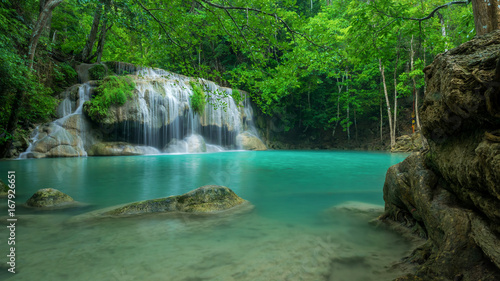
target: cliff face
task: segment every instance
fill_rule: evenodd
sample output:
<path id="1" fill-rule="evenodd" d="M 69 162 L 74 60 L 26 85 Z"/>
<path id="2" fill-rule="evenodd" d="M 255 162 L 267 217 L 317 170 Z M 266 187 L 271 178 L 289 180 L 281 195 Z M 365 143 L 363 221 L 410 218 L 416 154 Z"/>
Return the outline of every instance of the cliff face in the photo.
<path id="1" fill-rule="evenodd" d="M 425 69 L 427 87 L 421 112 L 422 132 L 429 144 L 429 150 L 411 155 L 403 162 L 390 168 L 387 173 L 384 194 L 386 213 L 384 218 L 403 223 L 417 233 L 428 238 L 426 243 L 414 251 L 407 261 L 420 264 L 415 275 L 405 276 L 400 280 L 500 280 L 500 81 L 500 64 L 496 67 L 500 57 L 500 31 L 496 31 L 470 41 L 435 58 L 434 62 Z"/>

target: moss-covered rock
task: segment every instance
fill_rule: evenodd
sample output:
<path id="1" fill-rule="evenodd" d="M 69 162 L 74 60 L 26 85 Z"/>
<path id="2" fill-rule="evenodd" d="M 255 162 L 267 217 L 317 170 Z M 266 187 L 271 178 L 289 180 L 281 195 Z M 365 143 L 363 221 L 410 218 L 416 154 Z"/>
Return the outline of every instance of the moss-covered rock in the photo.
<path id="1" fill-rule="evenodd" d="M 104 65 L 98 64 L 96 64 L 88 70 L 90 80 L 102 80 L 107 75 L 107 71 Z"/>
<path id="2" fill-rule="evenodd" d="M 92 146 L 87 152 L 89 156 L 125 156 L 136 155 L 153 154 L 157 154 L 161 152 L 153 147 L 136 145 L 124 142 L 101 142 Z"/>
<path id="3" fill-rule="evenodd" d="M 185 194 L 156 199 L 137 202 L 129 204 L 104 212 L 103 215 L 113 216 L 128 215 L 133 215 L 151 213 L 176 212 L 197 213 L 212 213 L 227 210 L 247 202 L 249 202 L 237 196 L 231 189 L 223 186 L 211 185 L 207 185 L 198 188 Z"/>
<path id="4" fill-rule="evenodd" d="M 45 189 L 41 189 L 36 192 L 31 198 L 27 200 L 26 204 L 31 207 L 44 208 L 60 207 L 69 204 L 74 203 L 74 200 L 68 195 L 58 190 L 51 188 L 47 188 Z"/>
<path id="5" fill-rule="evenodd" d="M 391 152 L 414 152 L 419 151 L 422 149 L 423 145 L 423 140 L 421 135 L 419 132 L 409 135 L 403 135 L 397 138 L 395 146 L 391 149 Z"/>
<path id="6" fill-rule="evenodd" d="M 7 194 L 7 192 L 9 188 L 7 184 L 5 184 L 1 179 L 0 182 L 0 197 L 5 197 Z"/>

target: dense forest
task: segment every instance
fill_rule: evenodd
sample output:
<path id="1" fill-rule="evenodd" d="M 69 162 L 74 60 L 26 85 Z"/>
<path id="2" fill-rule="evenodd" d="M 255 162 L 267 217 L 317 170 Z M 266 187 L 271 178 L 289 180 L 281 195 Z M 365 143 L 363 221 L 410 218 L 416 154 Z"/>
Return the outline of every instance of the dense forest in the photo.
<path id="1" fill-rule="evenodd" d="M 26 136 L 33 126 L 54 117 L 58 93 L 78 81 L 75 66 L 81 63 L 119 61 L 164 69 L 188 76 L 205 78 L 225 86 L 245 90 L 263 113 L 280 119 L 286 132 L 293 130 L 306 134 L 342 134 L 348 140 L 357 138 L 359 122 L 369 123 L 380 139 L 389 139 L 392 146 L 399 134 L 400 122 L 411 131 L 410 114 L 415 117 L 417 131 L 419 126 L 418 107 L 424 88 L 423 69 L 438 54 L 453 48 L 475 36 L 473 6 L 467 1 L 448 2 L 441 0 L 424 1 L 294 0 L 275 1 L 261 0 L 244 1 L 174 0 L 60 0 L 20 1 L 6 0 L 0 2 L 0 142 L 2 158 L 17 136 Z"/>

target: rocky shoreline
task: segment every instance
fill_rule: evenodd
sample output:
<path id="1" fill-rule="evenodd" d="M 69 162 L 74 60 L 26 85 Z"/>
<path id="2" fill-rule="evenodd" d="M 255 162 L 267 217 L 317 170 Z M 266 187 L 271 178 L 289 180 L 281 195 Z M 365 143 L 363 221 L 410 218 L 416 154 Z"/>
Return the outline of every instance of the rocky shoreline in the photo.
<path id="1" fill-rule="evenodd" d="M 474 39 L 436 57 L 433 63 L 424 69 L 427 87 L 421 112 L 422 132 L 430 146 L 425 152 L 412 154 L 403 162 L 388 169 L 384 189 L 385 212 L 381 220 L 399 222 L 417 235 L 427 238 L 427 242 L 413 251 L 406 261 L 418 265 L 415 273 L 402 277 L 396 280 L 500 280 L 500 144 L 496 138 L 496 132 L 500 127 L 499 68 L 500 30 Z"/>

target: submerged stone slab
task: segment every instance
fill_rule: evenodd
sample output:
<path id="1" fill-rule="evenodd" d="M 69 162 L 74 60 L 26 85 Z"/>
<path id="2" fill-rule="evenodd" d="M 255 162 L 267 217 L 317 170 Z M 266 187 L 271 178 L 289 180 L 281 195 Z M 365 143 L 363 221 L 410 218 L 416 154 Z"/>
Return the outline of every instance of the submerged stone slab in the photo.
<path id="1" fill-rule="evenodd" d="M 105 212 L 102 215 L 118 216 L 123 215 L 133 215 L 151 213 L 176 212 L 199 213 L 210 213 L 227 210 L 247 202 L 249 202 L 237 196 L 231 189 L 223 186 L 211 185 L 205 185 L 182 195 L 172 196 L 168 197 L 131 203 Z"/>
<path id="2" fill-rule="evenodd" d="M 67 206 L 76 202 L 68 195 L 56 189 L 50 188 L 41 189 L 36 192 L 31 198 L 27 200 L 26 204 L 31 207 L 44 208 L 50 208 Z"/>

